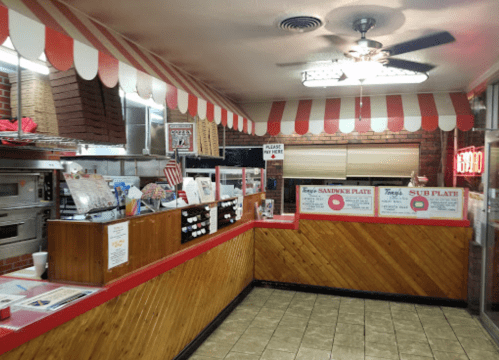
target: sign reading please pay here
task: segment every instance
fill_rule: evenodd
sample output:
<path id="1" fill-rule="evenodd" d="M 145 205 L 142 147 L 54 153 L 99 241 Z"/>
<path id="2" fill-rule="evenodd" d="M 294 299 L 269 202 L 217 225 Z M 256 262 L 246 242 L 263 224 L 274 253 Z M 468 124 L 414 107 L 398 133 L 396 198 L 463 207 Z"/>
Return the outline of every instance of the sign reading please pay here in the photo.
<path id="1" fill-rule="evenodd" d="M 435 219 L 463 219 L 463 189 L 459 188 L 420 188 L 398 187 L 379 187 L 379 216 L 388 217 L 405 217 Z"/>
<path id="2" fill-rule="evenodd" d="M 375 188 L 366 186 L 300 186 L 300 213 L 317 214 L 346 215 L 359 216 L 374 216 L 375 211 L 374 207 L 375 201 Z"/>

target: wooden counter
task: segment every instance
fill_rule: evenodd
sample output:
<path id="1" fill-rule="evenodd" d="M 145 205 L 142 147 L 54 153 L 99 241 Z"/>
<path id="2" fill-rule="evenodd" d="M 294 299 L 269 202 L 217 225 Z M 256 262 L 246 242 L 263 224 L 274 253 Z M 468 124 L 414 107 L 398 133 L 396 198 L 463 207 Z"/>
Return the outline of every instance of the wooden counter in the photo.
<path id="1" fill-rule="evenodd" d="M 246 196 L 243 203 L 243 215 L 241 219 L 231 226 L 226 227 L 211 235 L 207 235 L 181 245 L 181 209 L 170 210 L 124 218 L 107 222 L 93 222 L 58 220 L 49 221 L 48 225 L 49 243 L 48 241 L 49 265 L 48 275 L 50 281 L 102 286 L 141 268 L 173 254 L 208 240 L 214 236 L 222 234 L 237 226 L 245 223 L 254 219 L 254 202 L 260 203 L 265 194 L 260 193 Z M 129 262 L 108 270 L 108 225 L 129 221 Z"/>
<path id="2" fill-rule="evenodd" d="M 423 296 L 450 299 L 467 300 L 467 287 L 468 245 L 472 235 L 472 228 L 465 227 L 371 223 L 356 222 L 353 216 L 351 222 L 318 220 L 299 220 L 299 231 L 285 229 L 255 228 L 255 279 L 260 280 L 321 286 L 343 289 Z"/>
<path id="3" fill-rule="evenodd" d="M 397 223 L 365 223 L 353 219 L 342 221 L 307 219 L 276 219 L 272 221 L 253 221 L 249 212 L 260 193 L 245 202 L 246 219 L 222 230 L 210 238 L 204 236 L 199 241 L 156 262 L 112 281 L 96 294 L 90 296 L 16 332 L 0 328 L 0 356 L 0 360 L 51 359 L 172 359 L 186 346 L 253 280 L 277 281 L 282 283 L 324 286 L 326 290 L 342 289 L 433 297 L 455 300 L 466 300 L 467 246 L 472 230 L 463 222 L 445 223 L 449 226 L 440 226 L 435 222 L 405 220 L 405 224 Z"/>

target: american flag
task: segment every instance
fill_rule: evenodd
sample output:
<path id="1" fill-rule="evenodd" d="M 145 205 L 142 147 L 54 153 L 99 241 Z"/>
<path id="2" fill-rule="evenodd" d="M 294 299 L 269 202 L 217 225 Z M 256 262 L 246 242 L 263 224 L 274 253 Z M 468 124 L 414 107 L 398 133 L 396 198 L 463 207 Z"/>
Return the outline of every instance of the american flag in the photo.
<path id="1" fill-rule="evenodd" d="M 164 173 L 166 178 L 168 182 L 171 186 L 174 186 L 180 183 L 182 183 L 183 179 L 181 166 L 179 162 L 180 158 L 179 160 L 178 152 L 176 152 L 175 157 L 175 159 L 171 159 L 166 165 L 164 169 Z"/>

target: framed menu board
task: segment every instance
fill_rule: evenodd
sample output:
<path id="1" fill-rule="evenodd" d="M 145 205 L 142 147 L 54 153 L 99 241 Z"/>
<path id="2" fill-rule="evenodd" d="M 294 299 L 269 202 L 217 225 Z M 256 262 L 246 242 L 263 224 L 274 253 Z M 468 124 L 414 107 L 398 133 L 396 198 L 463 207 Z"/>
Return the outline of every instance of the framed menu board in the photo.
<path id="1" fill-rule="evenodd" d="M 384 187 L 379 187 L 379 217 L 386 217 L 424 218 L 429 219 L 463 219 L 464 193 L 463 188 L 436 188 Z"/>
<path id="2" fill-rule="evenodd" d="M 78 214 L 84 214 L 96 211 L 102 211 L 111 209 L 117 206 L 116 198 L 114 197 L 112 192 L 102 175 L 96 174 L 75 174 L 65 173 L 63 174 L 76 206 Z"/>
<path id="3" fill-rule="evenodd" d="M 375 187 L 365 186 L 300 186 L 300 212 L 310 214 L 348 215 L 353 216 L 375 216 Z"/>

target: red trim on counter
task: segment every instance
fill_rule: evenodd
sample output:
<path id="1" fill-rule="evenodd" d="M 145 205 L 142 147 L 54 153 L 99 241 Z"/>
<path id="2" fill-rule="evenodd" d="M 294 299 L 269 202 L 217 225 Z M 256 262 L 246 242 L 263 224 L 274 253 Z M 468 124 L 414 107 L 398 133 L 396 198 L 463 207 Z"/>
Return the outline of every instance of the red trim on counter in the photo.
<path id="1" fill-rule="evenodd" d="M 307 220 L 324 220 L 331 221 L 352 222 L 373 223 L 388 224 L 411 225 L 439 226 L 460 227 L 469 227 L 470 224 L 469 220 L 451 220 L 443 219 L 445 220 L 429 219 L 405 218 L 372 217 L 357 216 L 316 214 L 300 214 L 300 219 Z"/>
<path id="2" fill-rule="evenodd" d="M 0 355 L 7 352 L 28 341 L 33 339 L 98 306 L 145 282 L 174 268 L 249 230 L 254 229 L 254 222 L 248 222 L 185 250 L 184 250 L 137 271 L 129 275 L 103 287 L 103 290 L 91 295 L 84 299 L 76 303 L 51 314 L 50 315 L 19 330 L 15 331 L 0 328 Z"/>

